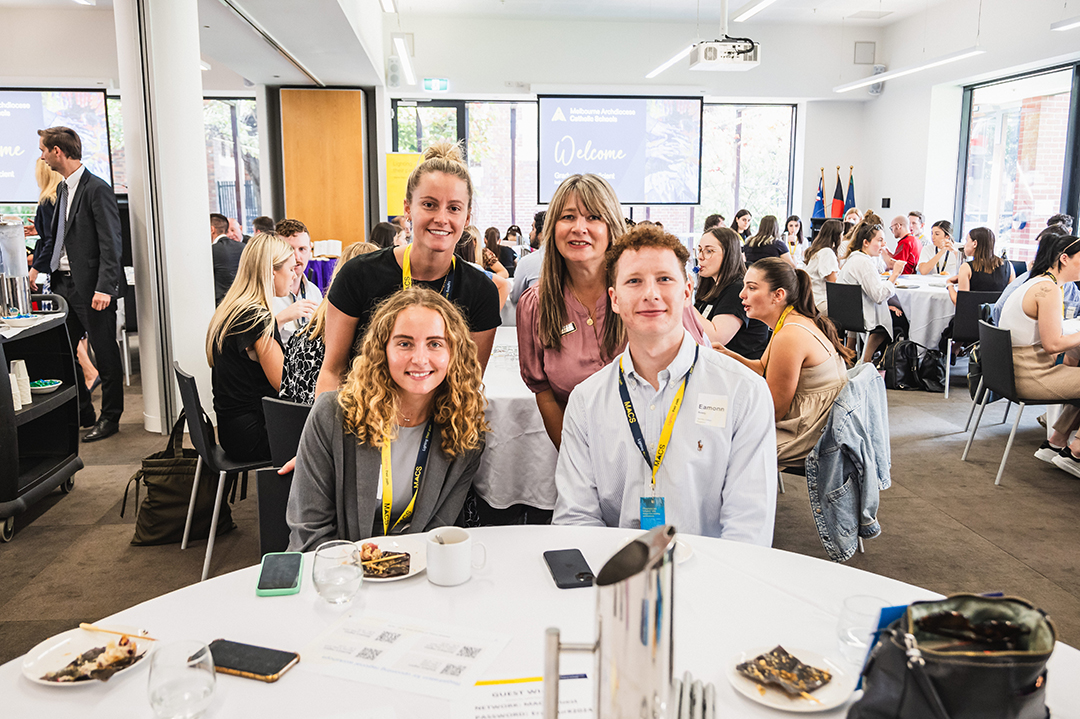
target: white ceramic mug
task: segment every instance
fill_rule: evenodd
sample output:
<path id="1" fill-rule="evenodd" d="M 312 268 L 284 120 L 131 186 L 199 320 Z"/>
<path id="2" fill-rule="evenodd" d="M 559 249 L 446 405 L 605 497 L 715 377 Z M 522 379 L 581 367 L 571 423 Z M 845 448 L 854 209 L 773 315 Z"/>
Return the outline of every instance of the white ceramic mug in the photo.
<path id="1" fill-rule="evenodd" d="M 462 584 L 470 579 L 473 568 L 480 569 L 486 565 L 486 548 L 480 543 L 474 544 L 470 535 L 465 529 L 454 527 L 441 527 L 430 531 L 427 536 L 427 574 L 429 581 L 436 585 L 451 586 Z M 474 550 L 480 550 L 481 556 L 477 564 Z"/>

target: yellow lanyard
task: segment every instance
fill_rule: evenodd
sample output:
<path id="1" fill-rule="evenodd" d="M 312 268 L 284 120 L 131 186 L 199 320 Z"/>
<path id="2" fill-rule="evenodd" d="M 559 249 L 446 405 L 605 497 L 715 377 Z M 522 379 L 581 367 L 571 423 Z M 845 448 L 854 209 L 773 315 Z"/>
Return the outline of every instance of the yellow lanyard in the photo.
<path id="1" fill-rule="evenodd" d="M 619 388 L 624 408 L 631 431 L 636 444 L 647 464 L 651 465 L 651 485 L 655 494 L 656 476 L 663 460 L 684 395 L 687 384 L 696 364 L 699 346 L 695 351 L 694 361 L 685 375 L 668 411 L 658 444 L 655 458 L 650 460 L 649 455 L 628 391 L 623 370 L 621 357 L 619 363 Z"/>
<path id="2" fill-rule="evenodd" d="M 770 349 L 772 341 L 783 326 L 786 319 L 793 309 L 793 305 L 789 305 L 782 313 L 774 329 L 765 352 L 762 354 L 763 359 L 767 353 L 771 360 L 771 354 Z M 764 372 L 767 368 L 768 361 L 766 359 L 763 363 L 763 375 L 764 377 Z"/>
<path id="3" fill-rule="evenodd" d="M 410 257 L 412 246 L 411 244 L 406 246 L 403 256 L 402 265 L 402 281 L 403 289 L 410 289 L 412 285 L 411 262 Z M 443 285 L 440 293 L 449 299 L 450 292 L 452 285 L 452 281 L 450 277 L 456 269 L 456 257 L 452 257 L 451 266 L 447 276 L 443 279 Z"/>
<path id="4" fill-rule="evenodd" d="M 433 421 L 429 419 L 419 450 L 412 480 L 413 488 L 411 499 L 408 505 L 393 525 L 390 524 L 393 499 L 393 489 L 391 443 L 389 439 L 384 439 L 381 451 L 382 464 L 381 471 L 382 493 L 382 512 L 384 535 L 389 535 L 390 531 L 409 518 L 413 512 L 420 484 L 420 480 L 424 470 L 429 451 L 433 425 Z"/>

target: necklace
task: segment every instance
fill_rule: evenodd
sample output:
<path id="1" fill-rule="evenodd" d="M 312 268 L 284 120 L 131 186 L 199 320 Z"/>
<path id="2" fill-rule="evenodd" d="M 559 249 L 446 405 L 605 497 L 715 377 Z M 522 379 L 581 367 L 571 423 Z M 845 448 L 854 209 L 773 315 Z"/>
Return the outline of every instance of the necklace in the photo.
<path id="1" fill-rule="evenodd" d="M 577 294 L 572 285 L 569 285 L 570 290 L 575 299 L 581 304 L 588 314 L 588 318 L 586 322 L 587 325 L 592 326 L 595 324 L 594 319 L 594 309 L 585 304 Z"/>

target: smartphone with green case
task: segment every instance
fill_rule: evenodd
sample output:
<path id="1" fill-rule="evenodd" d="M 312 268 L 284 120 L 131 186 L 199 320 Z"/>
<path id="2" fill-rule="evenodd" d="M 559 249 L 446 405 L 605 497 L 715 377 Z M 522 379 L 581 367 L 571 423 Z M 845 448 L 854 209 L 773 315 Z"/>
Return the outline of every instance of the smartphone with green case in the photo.
<path id="1" fill-rule="evenodd" d="M 256 590 L 257 596 L 278 596 L 295 594 L 300 591 L 303 562 L 303 554 L 299 552 L 281 552 L 277 553 L 267 553 L 262 559 L 258 584 Z"/>

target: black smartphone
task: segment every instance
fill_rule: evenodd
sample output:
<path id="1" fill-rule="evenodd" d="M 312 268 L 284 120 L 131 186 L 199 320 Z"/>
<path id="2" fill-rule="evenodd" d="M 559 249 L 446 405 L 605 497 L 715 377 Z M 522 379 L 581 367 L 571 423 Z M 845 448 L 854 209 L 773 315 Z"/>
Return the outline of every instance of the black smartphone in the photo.
<path id="1" fill-rule="evenodd" d="M 593 586 L 594 575 L 579 549 L 546 550 L 543 555 L 557 587 L 566 589 L 571 588 Z"/>
<path id="2" fill-rule="evenodd" d="M 283 553 L 267 553 L 263 558 L 256 592 L 257 596 L 275 596 L 295 594 L 300 591 L 300 582 L 303 560 L 302 552 L 285 552 Z"/>
<path id="3" fill-rule="evenodd" d="M 267 682 L 274 682 L 299 661 L 300 657 L 298 653 L 278 650 L 235 642 L 222 639 L 217 639 L 209 644 L 216 670 L 222 673 L 235 675 Z"/>

